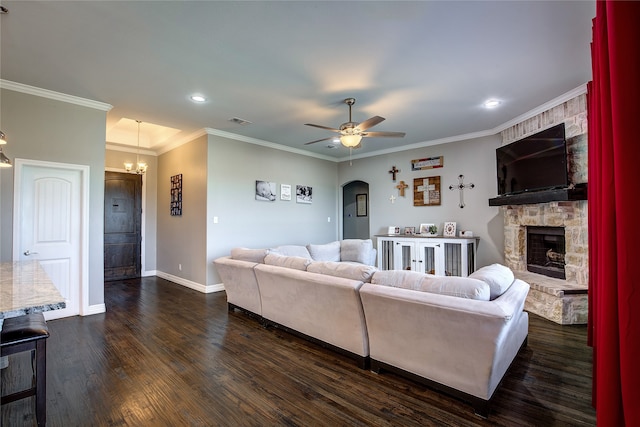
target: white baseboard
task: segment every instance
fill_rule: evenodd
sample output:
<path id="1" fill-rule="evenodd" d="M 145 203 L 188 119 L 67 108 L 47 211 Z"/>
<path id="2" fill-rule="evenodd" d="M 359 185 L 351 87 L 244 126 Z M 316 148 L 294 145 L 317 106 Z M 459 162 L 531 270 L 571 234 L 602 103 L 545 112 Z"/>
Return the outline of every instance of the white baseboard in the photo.
<path id="1" fill-rule="evenodd" d="M 155 275 L 162 278 L 173 282 L 186 287 L 200 292 L 205 293 L 219 292 L 224 290 L 224 286 L 221 284 L 209 285 L 205 285 L 195 282 L 176 276 L 160 271 L 156 271 Z"/>
<path id="2" fill-rule="evenodd" d="M 82 316 L 104 313 L 106 312 L 106 306 L 103 302 L 102 304 L 97 304 L 88 306 L 87 308 L 83 310 Z"/>

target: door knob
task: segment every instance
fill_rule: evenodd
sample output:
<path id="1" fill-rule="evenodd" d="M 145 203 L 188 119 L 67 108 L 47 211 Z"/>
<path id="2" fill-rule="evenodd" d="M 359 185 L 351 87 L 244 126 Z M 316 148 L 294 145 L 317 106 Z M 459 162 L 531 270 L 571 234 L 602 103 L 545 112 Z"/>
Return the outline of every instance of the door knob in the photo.
<path id="1" fill-rule="evenodd" d="M 34 254 L 38 254 L 38 252 L 30 252 L 30 250 L 26 250 L 24 253 L 25 256 L 29 256 Z"/>

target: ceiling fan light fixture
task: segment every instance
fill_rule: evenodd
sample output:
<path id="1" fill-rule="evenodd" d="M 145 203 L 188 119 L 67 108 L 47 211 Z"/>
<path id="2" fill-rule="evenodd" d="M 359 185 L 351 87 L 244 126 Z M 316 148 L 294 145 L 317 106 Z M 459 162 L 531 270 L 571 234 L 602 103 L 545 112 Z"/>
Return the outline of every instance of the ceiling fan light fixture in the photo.
<path id="1" fill-rule="evenodd" d="M 0 130 L 0 145 L 4 145 L 7 144 L 6 136 L 5 133 Z"/>
<path id="2" fill-rule="evenodd" d="M 359 145 L 362 139 L 362 135 L 356 134 L 345 134 L 347 135 L 342 135 L 340 138 L 342 145 L 346 147 L 351 148 L 355 147 Z"/>
<path id="3" fill-rule="evenodd" d="M 0 146 L 0 168 L 8 168 L 12 167 L 12 164 L 9 158 L 2 152 L 2 148 Z"/>

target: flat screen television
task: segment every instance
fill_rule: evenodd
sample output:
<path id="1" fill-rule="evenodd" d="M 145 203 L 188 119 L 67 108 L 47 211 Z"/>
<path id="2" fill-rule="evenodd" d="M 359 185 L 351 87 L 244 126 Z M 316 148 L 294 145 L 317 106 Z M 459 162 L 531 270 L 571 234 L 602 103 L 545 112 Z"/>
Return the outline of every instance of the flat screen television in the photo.
<path id="1" fill-rule="evenodd" d="M 526 192 L 568 187 L 567 155 L 564 124 L 559 124 L 548 129 L 496 149 L 497 180 L 499 196 L 511 195 Z"/>

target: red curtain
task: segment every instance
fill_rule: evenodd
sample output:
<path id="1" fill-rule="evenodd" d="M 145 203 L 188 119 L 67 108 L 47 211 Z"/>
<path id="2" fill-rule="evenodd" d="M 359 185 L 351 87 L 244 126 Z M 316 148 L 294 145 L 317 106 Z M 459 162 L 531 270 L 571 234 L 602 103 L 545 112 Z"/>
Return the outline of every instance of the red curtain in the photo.
<path id="1" fill-rule="evenodd" d="M 593 399 L 598 426 L 640 426 L 640 267 L 640 232 L 640 212 L 636 198 L 640 197 L 640 2 L 630 1 L 600 1 L 596 2 L 596 16 L 593 23 L 592 60 L 593 81 L 588 84 L 589 172 L 588 183 L 590 284 L 589 341 L 593 348 Z"/>

